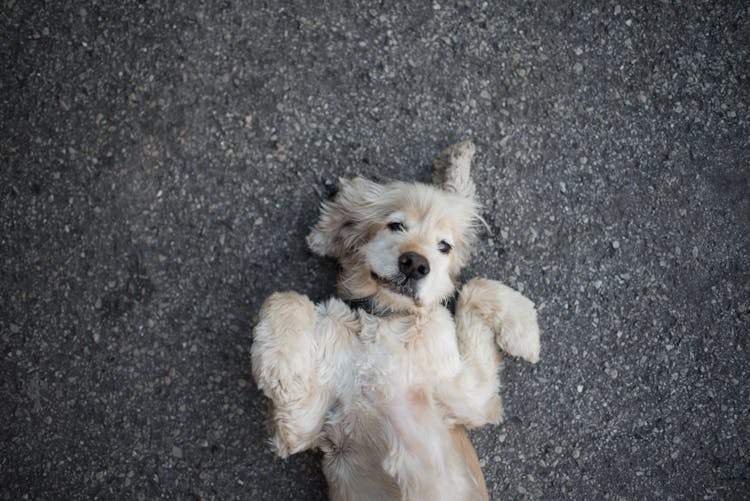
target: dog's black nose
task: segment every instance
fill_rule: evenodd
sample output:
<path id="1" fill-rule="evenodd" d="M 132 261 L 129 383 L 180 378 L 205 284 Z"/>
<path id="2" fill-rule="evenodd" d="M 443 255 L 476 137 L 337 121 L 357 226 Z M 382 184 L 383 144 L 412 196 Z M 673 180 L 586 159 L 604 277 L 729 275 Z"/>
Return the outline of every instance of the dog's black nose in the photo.
<path id="1" fill-rule="evenodd" d="M 418 280 L 429 274 L 430 270 L 429 264 L 426 258 L 421 255 L 414 252 L 405 252 L 399 258 L 399 270 L 408 278 Z"/>

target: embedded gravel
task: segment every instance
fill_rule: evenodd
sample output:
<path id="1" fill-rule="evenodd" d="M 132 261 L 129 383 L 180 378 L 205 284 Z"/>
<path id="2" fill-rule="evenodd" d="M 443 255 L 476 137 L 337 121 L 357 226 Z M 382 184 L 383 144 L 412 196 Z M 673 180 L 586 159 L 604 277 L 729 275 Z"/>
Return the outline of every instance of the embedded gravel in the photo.
<path id="1" fill-rule="evenodd" d="M 252 322 L 265 295 L 290 288 L 322 300 L 333 292 L 336 265 L 311 256 L 303 239 L 316 216 L 319 199 L 343 176 L 429 181 L 432 155 L 451 142 L 471 137 L 478 147 L 474 173 L 488 226 L 466 275 L 502 279 L 538 302 L 543 338 L 542 361 L 536 367 L 509 358 L 502 375 L 506 422 L 472 432 L 493 499 L 742 499 L 750 493 L 750 80 L 750 9 L 745 2 L 457 2 L 443 3 L 315 2 L 3 1 L 0 23 L 0 499 L 325 499 L 326 487 L 314 452 L 277 461 L 267 442 L 265 401 L 251 382 L 249 356 Z"/>

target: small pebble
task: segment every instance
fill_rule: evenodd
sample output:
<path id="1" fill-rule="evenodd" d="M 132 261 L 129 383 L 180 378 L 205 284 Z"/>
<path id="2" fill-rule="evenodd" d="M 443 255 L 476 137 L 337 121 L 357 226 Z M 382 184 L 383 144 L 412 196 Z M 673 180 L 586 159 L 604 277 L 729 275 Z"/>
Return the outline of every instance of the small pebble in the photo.
<path id="1" fill-rule="evenodd" d="M 581 74 L 583 71 L 583 66 L 582 64 L 577 62 L 577 63 L 574 64 L 573 69 L 576 74 Z"/>

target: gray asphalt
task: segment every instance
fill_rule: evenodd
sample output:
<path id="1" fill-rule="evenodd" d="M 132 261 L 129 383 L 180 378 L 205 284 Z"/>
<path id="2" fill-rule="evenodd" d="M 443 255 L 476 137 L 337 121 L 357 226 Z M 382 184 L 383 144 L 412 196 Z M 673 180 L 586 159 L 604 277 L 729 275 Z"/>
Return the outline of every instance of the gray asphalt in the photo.
<path id="1" fill-rule="evenodd" d="M 428 181 L 433 154 L 454 141 L 470 137 L 478 144 L 475 177 L 489 227 L 465 276 L 481 275 L 506 281 L 538 302 L 543 336 L 542 362 L 536 366 L 508 359 L 502 377 L 507 422 L 473 432 L 493 499 L 742 499 L 750 493 L 750 126 L 750 9 L 745 2 L 419 2 L 389 6 L 366 2 L 158 2 L 43 2 L 4 0 L 0 19 L 0 499 L 324 499 L 327 491 L 314 452 L 278 461 L 266 441 L 266 403 L 252 383 L 249 360 L 252 322 L 265 295 L 290 288 L 320 299 L 332 294 L 336 265 L 310 255 L 303 239 L 316 216 L 318 201 L 341 176 Z"/>

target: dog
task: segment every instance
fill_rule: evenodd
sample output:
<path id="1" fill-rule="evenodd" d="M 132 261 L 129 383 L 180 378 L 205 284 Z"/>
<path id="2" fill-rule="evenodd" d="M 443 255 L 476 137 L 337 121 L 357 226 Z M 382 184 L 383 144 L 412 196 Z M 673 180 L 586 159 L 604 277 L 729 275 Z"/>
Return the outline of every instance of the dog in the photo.
<path id="1" fill-rule="evenodd" d="M 273 448 L 281 458 L 314 447 L 323 451 L 322 466 L 332 500 L 462 500 L 489 499 L 477 455 L 464 430 L 503 420 L 498 374 L 503 352 L 536 363 L 540 353 L 540 339 L 534 303 L 518 292 L 492 279 L 471 279 L 460 288 L 453 317 L 444 304 L 456 291 L 458 274 L 469 258 L 480 219 L 470 170 L 475 147 L 469 140 L 449 147 L 437 154 L 432 185 L 398 182 L 379 184 L 359 177 L 341 181 L 338 193 L 322 204 L 320 217 L 306 240 L 315 254 L 336 259 L 341 265 L 336 297 L 317 304 L 294 292 L 274 293 L 262 304 L 251 350 L 252 373 L 258 387 L 270 400 L 270 424 Z"/>

